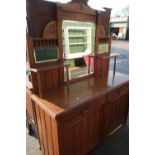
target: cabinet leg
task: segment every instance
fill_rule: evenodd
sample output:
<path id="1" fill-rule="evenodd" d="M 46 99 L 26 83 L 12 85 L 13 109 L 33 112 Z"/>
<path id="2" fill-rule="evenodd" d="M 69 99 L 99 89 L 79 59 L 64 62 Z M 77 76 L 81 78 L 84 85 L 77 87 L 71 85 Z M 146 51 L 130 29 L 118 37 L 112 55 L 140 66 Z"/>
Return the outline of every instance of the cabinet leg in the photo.
<path id="1" fill-rule="evenodd" d="M 31 123 L 29 123 L 28 117 L 26 120 L 27 132 L 30 136 L 33 132 L 33 131 Z"/>
<path id="2" fill-rule="evenodd" d="M 41 147 L 39 143 L 38 142 L 38 147 L 40 151 L 41 149 Z"/>
<path id="3" fill-rule="evenodd" d="M 31 124 L 28 124 L 27 129 L 28 134 L 31 135 L 32 135 L 33 131 Z"/>

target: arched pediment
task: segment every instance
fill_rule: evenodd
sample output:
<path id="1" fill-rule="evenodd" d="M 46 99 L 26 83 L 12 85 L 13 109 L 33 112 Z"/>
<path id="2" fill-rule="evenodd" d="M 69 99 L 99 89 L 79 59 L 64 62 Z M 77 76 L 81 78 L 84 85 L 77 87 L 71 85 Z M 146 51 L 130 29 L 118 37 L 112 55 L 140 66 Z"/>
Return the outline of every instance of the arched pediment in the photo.
<path id="1" fill-rule="evenodd" d="M 70 11 L 77 13 L 81 13 L 88 14 L 96 15 L 96 10 L 95 10 L 88 5 L 87 4 L 88 0 L 72 0 L 71 2 L 64 4 L 61 5 L 63 10 Z"/>
<path id="2" fill-rule="evenodd" d="M 89 0 L 72 0 L 72 2 L 82 3 L 87 5 L 87 4 Z"/>

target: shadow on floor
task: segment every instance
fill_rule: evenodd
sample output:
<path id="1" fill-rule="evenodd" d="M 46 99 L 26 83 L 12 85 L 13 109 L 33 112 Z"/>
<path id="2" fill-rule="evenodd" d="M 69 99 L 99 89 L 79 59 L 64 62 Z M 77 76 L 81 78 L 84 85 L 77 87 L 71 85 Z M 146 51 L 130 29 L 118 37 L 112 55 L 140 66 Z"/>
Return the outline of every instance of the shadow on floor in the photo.
<path id="1" fill-rule="evenodd" d="M 123 126 L 117 131 L 112 135 L 107 138 L 102 144 L 86 155 L 129 155 L 129 127 L 128 123 L 124 126 Z"/>

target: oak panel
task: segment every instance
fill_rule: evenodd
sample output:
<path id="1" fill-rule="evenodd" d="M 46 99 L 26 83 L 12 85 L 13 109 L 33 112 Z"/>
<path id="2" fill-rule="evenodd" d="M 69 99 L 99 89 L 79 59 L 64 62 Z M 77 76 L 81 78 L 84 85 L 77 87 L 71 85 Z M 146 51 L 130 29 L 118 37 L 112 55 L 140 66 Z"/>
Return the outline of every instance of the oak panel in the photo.
<path id="1" fill-rule="evenodd" d="M 42 130 L 43 142 L 45 155 L 48 155 L 48 149 L 47 136 L 46 126 L 45 122 L 44 111 L 41 109 L 39 109 L 40 113 L 41 122 Z"/>
<path id="2" fill-rule="evenodd" d="M 49 155 L 54 155 L 53 143 L 52 138 L 53 140 L 52 129 L 51 118 L 50 117 L 46 112 L 45 115 L 46 127 L 47 137 L 48 149 Z"/>
<path id="3" fill-rule="evenodd" d="M 36 103 L 35 106 L 35 108 L 37 120 L 37 124 L 39 136 L 40 143 L 42 154 L 45 155 L 45 151 L 44 153 L 45 149 L 44 151 L 45 147 L 44 149 L 43 139 L 43 135 L 42 131 L 43 133 L 42 128 L 41 119 L 40 114 L 39 107 Z"/>
<path id="4" fill-rule="evenodd" d="M 103 113 L 103 109 L 102 108 L 92 111 L 90 111 L 76 120 L 69 122 L 64 126 L 61 129 L 61 138 L 60 136 L 61 141 L 62 151 L 64 154 L 64 155 L 69 154 L 73 155 L 71 154 L 77 155 L 84 154 L 95 145 L 100 141 L 102 135 L 101 134 L 101 126 L 103 119 L 101 119 L 102 114 L 99 113 Z M 67 152 L 70 151 L 71 151 L 72 152 Z M 65 140 L 68 139 L 67 141 Z M 70 147 L 70 150 L 69 149 Z"/>

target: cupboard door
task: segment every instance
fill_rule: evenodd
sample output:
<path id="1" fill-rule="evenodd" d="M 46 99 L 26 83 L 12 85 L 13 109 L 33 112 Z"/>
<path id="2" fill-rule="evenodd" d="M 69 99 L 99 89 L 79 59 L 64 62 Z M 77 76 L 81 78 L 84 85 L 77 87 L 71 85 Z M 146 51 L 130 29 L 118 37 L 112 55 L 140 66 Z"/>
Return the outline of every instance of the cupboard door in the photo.
<path id="1" fill-rule="evenodd" d="M 88 113 L 83 117 L 71 123 L 66 124 L 66 126 L 62 127 L 60 133 L 61 131 L 61 138 L 60 136 L 61 142 L 62 154 L 65 155 L 77 155 L 84 154 L 94 147 L 97 143 L 98 144 L 101 139 L 102 133 L 102 128 L 101 128 L 103 121 L 103 109 L 101 109 L 89 114 Z"/>
<path id="2" fill-rule="evenodd" d="M 104 136 L 105 136 L 109 135 L 112 131 L 120 125 L 120 124 L 125 123 L 126 120 L 128 115 L 129 96 L 128 92 L 124 93 L 123 95 L 119 95 L 119 96 L 112 100 L 110 99 L 107 104 L 104 105 L 104 115 L 103 113 L 104 121 Z"/>

